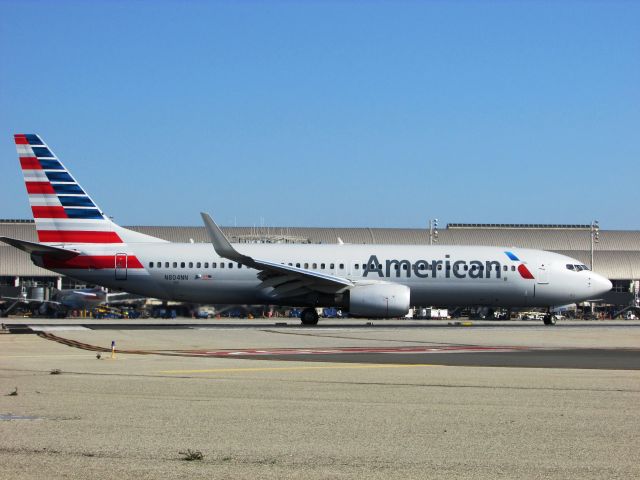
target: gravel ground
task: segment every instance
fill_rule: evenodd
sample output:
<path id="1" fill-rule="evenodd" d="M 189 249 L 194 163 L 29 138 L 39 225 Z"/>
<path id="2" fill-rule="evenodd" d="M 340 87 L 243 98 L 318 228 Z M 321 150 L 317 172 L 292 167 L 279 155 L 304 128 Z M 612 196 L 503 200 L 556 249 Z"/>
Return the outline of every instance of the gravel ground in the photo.
<path id="1" fill-rule="evenodd" d="M 0 478 L 235 478 L 581 478 L 640 478 L 640 371 L 450 367 L 284 362 L 222 358 L 196 358 L 117 354 L 113 360 L 30 335 L 0 335 Z M 261 329 L 68 331 L 56 335 L 106 347 L 114 338 L 120 348 L 163 349 L 190 349 L 334 346 L 370 346 L 422 342 L 506 345 L 627 347 L 640 345 L 639 328 L 585 328 L 567 329 L 397 329 L 295 330 L 285 334 Z M 181 452 L 189 449 L 203 452 L 202 461 L 185 461 Z M 35 417 L 19 419 L 9 415 Z"/>

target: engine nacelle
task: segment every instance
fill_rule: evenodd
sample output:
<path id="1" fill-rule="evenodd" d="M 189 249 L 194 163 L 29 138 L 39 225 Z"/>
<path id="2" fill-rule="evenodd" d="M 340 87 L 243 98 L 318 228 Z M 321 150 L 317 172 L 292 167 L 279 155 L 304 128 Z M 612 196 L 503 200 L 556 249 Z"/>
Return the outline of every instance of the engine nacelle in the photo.
<path id="1" fill-rule="evenodd" d="M 410 288 L 404 285 L 389 283 L 374 283 L 370 284 L 357 285 L 349 290 L 349 303 L 348 307 L 349 311 L 352 315 L 367 317 L 381 317 L 386 318 L 403 316 L 408 313 L 410 306 Z"/>

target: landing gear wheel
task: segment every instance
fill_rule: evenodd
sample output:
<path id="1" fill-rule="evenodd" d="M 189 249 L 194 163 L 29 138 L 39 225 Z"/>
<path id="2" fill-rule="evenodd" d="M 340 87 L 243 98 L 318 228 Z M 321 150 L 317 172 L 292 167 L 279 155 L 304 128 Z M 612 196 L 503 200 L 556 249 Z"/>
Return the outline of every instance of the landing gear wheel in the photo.
<path id="1" fill-rule="evenodd" d="M 301 313 L 301 321 L 303 325 L 316 325 L 318 322 L 319 316 L 314 308 L 305 308 Z"/>
<path id="2" fill-rule="evenodd" d="M 556 316 L 551 314 L 552 313 L 548 313 L 544 316 L 543 323 L 544 321 L 544 325 L 556 325 Z"/>

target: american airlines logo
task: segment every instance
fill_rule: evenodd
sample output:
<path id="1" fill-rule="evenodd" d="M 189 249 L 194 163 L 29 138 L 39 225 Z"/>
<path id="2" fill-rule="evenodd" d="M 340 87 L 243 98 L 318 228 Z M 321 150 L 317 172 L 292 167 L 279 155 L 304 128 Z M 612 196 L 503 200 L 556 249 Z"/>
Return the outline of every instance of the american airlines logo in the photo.
<path id="1" fill-rule="evenodd" d="M 382 264 L 375 255 L 371 255 L 364 269 L 363 277 L 368 277 L 370 273 L 381 278 L 394 276 L 399 279 L 402 275 L 409 278 L 413 275 L 418 278 L 435 278 L 439 277 L 450 278 L 471 278 L 476 279 L 487 278 L 502 278 L 503 264 L 495 260 L 482 261 L 478 260 L 452 260 L 449 255 L 445 255 L 445 260 L 419 260 L 412 262 L 406 259 L 388 259 Z M 517 269 L 520 275 L 527 280 L 535 278 L 522 262 Z M 511 252 L 505 252 L 511 260 L 520 261 L 517 257 Z"/>

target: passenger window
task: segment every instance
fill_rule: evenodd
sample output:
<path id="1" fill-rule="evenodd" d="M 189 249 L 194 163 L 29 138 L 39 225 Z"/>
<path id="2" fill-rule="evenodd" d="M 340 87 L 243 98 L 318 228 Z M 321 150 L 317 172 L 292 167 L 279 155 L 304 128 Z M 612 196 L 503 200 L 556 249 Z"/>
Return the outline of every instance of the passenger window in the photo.
<path id="1" fill-rule="evenodd" d="M 340 263 L 342 264 L 339 264 L 339 269 L 342 270 L 344 269 L 344 264 Z"/>
<path id="2" fill-rule="evenodd" d="M 228 268 L 231 268 L 229 269 L 233 268 L 233 264 L 229 262 L 228 264 Z"/>
<path id="3" fill-rule="evenodd" d="M 503 269 L 505 272 L 508 270 L 508 266 L 506 265 L 505 266 L 504 264 Z"/>
<path id="4" fill-rule="evenodd" d="M 154 262 L 150 262 L 149 264 L 149 268 L 153 268 L 154 266 Z"/>
<path id="5" fill-rule="evenodd" d="M 300 268 L 300 263 L 296 263 L 296 267 L 299 268 Z"/>
<path id="6" fill-rule="evenodd" d="M 355 264 L 354 267 L 355 270 L 359 270 L 359 264 Z"/>
<path id="7" fill-rule="evenodd" d="M 169 262 L 165 262 L 165 268 L 169 268 Z"/>
<path id="8" fill-rule="evenodd" d="M 366 270 L 366 264 L 362 264 L 362 269 L 365 270 Z"/>
<path id="9" fill-rule="evenodd" d="M 515 266 L 511 266 L 511 271 L 515 271 L 516 269 L 516 267 Z"/>
<path id="10" fill-rule="evenodd" d="M 571 264 L 567 264 L 566 267 L 569 270 L 574 270 L 574 266 Z"/>
<path id="11" fill-rule="evenodd" d="M 312 267 L 313 269 L 317 269 L 317 263 L 313 263 Z"/>
<path id="12" fill-rule="evenodd" d="M 425 266 L 424 264 L 420 264 L 419 266 L 419 270 L 425 270 Z"/>
<path id="13" fill-rule="evenodd" d="M 193 268 L 193 262 L 189 262 L 189 268 Z"/>
<path id="14" fill-rule="evenodd" d="M 333 270 L 335 268 L 335 264 L 331 263 L 329 268 Z"/>
<path id="15" fill-rule="evenodd" d="M 180 265 L 181 268 L 185 268 L 185 262 L 181 262 Z"/>
<path id="16" fill-rule="evenodd" d="M 320 269 L 324 270 L 325 268 L 325 263 L 321 263 L 320 265 Z"/>
<path id="17" fill-rule="evenodd" d="M 407 264 L 403 264 L 403 270 L 406 270 L 404 271 L 408 270 L 408 266 Z M 448 265 L 448 269 L 450 268 Z"/>
<path id="18" fill-rule="evenodd" d="M 438 265 L 437 269 L 440 270 L 442 270 L 442 264 L 438 264 Z"/>
<path id="19" fill-rule="evenodd" d="M 225 265 L 222 261 L 220 264 L 220 268 L 224 268 L 225 266 Z"/>
<path id="20" fill-rule="evenodd" d="M 213 269 L 217 268 L 217 264 L 216 262 L 212 262 L 211 266 L 213 267 L 211 268 L 215 268 Z"/>
<path id="21" fill-rule="evenodd" d="M 237 267 L 239 270 L 242 266 L 242 264 L 238 263 L 237 266 Z"/>
<path id="22" fill-rule="evenodd" d="M 464 271 L 468 271 L 469 268 L 468 265 L 465 264 L 464 267 Z"/>
<path id="23" fill-rule="evenodd" d="M 209 268 L 209 266 L 208 262 L 204 262 L 204 268 L 207 269 Z"/>
<path id="24" fill-rule="evenodd" d="M 196 265 L 197 268 L 201 268 L 201 262 L 197 262 Z"/>
<path id="25" fill-rule="evenodd" d="M 173 268 L 177 268 L 177 262 L 173 262 Z"/>

